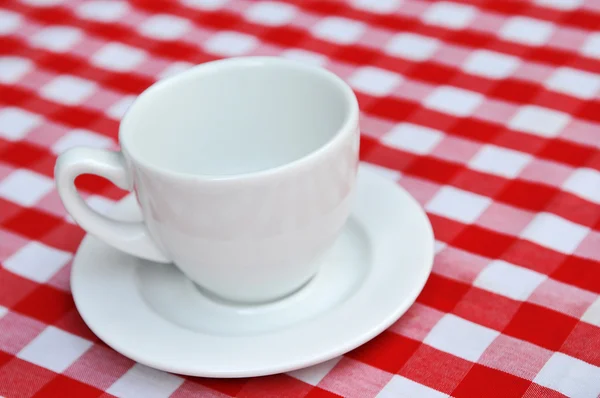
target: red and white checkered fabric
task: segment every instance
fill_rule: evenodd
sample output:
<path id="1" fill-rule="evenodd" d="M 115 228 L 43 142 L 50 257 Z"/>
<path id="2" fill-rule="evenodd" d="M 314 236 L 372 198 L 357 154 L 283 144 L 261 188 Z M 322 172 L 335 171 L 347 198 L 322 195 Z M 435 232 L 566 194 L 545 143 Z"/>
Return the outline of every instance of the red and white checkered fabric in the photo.
<path id="1" fill-rule="evenodd" d="M 1 0 L 0 5 L 0 347 L 0 395 L 8 397 L 228 397 L 550 397 L 597 397 L 600 393 L 600 29 L 600 0 L 539 0 L 535 1 L 457 0 L 445 3 L 422 0 L 355 0 L 351 1 L 291 0 L 271 1 L 229 0 L 133 1 L 101 0 Z M 322 65 L 348 81 L 357 92 L 362 110 L 362 159 L 412 193 L 426 209 L 436 232 L 437 254 L 432 275 L 416 303 L 399 321 L 372 341 L 342 357 L 308 369 L 270 377 L 234 380 L 182 377 L 141 366 L 110 349 L 89 331 L 76 311 L 69 290 L 70 261 L 85 233 L 67 217 L 52 183 L 56 155 L 75 144 L 115 149 L 119 119 L 134 97 L 158 79 L 200 63 L 224 57 L 253 54 L 282 56 Z M 104 180 L 90 177 L 77 182 L 92 207 L 104 211 L 125 194 Z"/>

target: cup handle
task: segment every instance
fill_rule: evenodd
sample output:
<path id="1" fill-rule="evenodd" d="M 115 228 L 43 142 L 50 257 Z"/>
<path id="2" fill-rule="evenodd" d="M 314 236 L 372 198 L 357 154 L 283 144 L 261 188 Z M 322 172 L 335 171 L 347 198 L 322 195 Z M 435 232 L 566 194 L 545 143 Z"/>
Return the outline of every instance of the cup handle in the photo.
<path id="1" fill-rule="evenodd" d="M 90 208 L 77 192 L 74 181 L 81 174 L 93 174 L 107 179 L 122 189 L 132 190 L 133 184 L 128 172 L 124 157 L 121 152 L 83 147 L 76 147 L 66 151 L 58 157 L 55 167 L 55 180 L 59 195 L 67 211 L 75 221 L 86 231 L 102 240 L 106 243 L 126 253 L 148 260 L 166 263 L 171 262 L 151 238 L 144 222 L 133 222 L 119 221 L 103 215 Z"/>

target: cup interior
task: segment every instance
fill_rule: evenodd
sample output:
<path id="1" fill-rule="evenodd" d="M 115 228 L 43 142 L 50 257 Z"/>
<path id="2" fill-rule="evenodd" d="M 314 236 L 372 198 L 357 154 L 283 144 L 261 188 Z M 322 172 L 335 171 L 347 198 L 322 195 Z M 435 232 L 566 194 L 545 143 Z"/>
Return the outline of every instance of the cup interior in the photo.
<path id="1" fill-rule="evenodd" d="M 199 175 L 224 176 L 251 173 L 278 167 L 305 157 L 327 144 L 348 125 L 356 106 L 352 91 L 343 81 L 328 71 L 279 59 L 258 58 L 219 61 L 201 65 L 181 74 L 157 83 L 140 95 L 122 119 L 120 135 L 121 143 L 133 157 L 146 164 L 173 172 Z"/>

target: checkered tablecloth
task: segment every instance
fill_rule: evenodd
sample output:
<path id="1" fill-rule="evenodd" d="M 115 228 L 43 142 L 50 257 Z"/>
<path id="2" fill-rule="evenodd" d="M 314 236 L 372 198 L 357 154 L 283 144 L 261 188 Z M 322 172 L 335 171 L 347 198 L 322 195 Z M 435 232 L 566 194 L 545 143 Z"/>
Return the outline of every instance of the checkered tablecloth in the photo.
<path id="1" fill-rule="evenodd" d="M 600 0 L 540 0 L 533 2 L 486 0 L 427 1 L 423 0 L 283 1 L 215 0 L 124 1 L 109 0 L 4 0 L 0 1 L 0 360 L 0 395 L 8 397 L 263 397 L 560 397 L 598 397 L 600 387 Z M 53 184 L 53 168 L 58 154 L 75 144 L 115 149 L 119 120 L 131 101 L 154 81 L 216 58 L 253 54 L 283 56 L 321 65 L 340 75 L 356 90 L 362 110 L 362 160 L 409 191 L 425 208 L 435 229 L 437 254 L 432 275 L 417 301 L 399 321 L 372 341 L 346 355 L 308 369 L 264 378 L 227 380 L 180 377 L 137 364 L 107 347 L 86 327 L 75 308 L 69 289 L 70 263 L 85 233 L 67 217 Z M 94 208 L 105 211 L 125 193 L 102 179 L 89 177 L 77 181 L 83 195 Z"/>

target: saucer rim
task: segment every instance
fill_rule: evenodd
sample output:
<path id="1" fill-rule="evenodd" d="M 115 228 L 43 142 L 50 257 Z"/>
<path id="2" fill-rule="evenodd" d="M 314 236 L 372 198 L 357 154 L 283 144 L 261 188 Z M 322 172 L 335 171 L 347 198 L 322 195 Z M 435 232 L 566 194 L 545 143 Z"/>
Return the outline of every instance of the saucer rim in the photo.
<path id="1" fill-rule="evenodd" d="M 244 369 L 234 366 L 229 370 L 191 369 L 185 366 L 172 366 L 163 364 L 164 360 L 145 357 L 114 340 L 97 322 L 84 306 L 80 296 L 86 292 L 81 292 L 78 286 L 79 272 L 83 266 L 78 266 L 82 261 L 83 254 L 93 248 L 93 242 L 105 245 L 96 238 L 89 234 L 84 237 L 73 259 L 71 279 L 71 289 L 76 307 L 81 317 L 92 332 L 109 347 L 136 362 L 156 369 L 181 375 L 215 378 L 238 378 L 262 376 L 290 372 L 325 362 L 345 354 L 373 339 L 388 328 L 402 316 L 413 304 L 423 289 L 432 271 L 434 255 L 434 234 L 430 221 L 421 205 L 403 188 L 396 183 L 377 174 L 369 165 L 361 164 L 359 168 L 359 181 L 370 180 L 389 186 L 393 186 L 406 202 L 410 204 L 412 210 L 417 210 L 416 217 L 425 229 L 425 234 L 420 239 L 428 241 L 424 253 L 425 259 L 418 269 L 418 274 L 415 278 L 415 282 L 397 302 L 395 310 L 390 310 L 385 317 L 375 324 L 368 326 L 367 330 L 343 341 L 318 355 L 289 360 L 282 364 L 275 364 L 258 368 Z M 127 194 L 115 207 L 131 198 L 134 194 Z M 194 332 L 200 339 L 210 337 L 205 334 Z M 337 308 L 330 308 L 326 313 L 335 312 Z M 286 329 L 295 329 L 298 325 L 291 325 Z M 277 336 L 278 331 L 274 330 L 270 336 Z M 348 300 L 358 296 L 357 291 Z M 358 290 L 365 288 L 364 282 Z M 250 340 L 253 336 L 242 336 Z M 109 247 L 104 248 L 110 250 L 116 250 Z M 312 321 L 308 320 L 300 324 Z"/>

